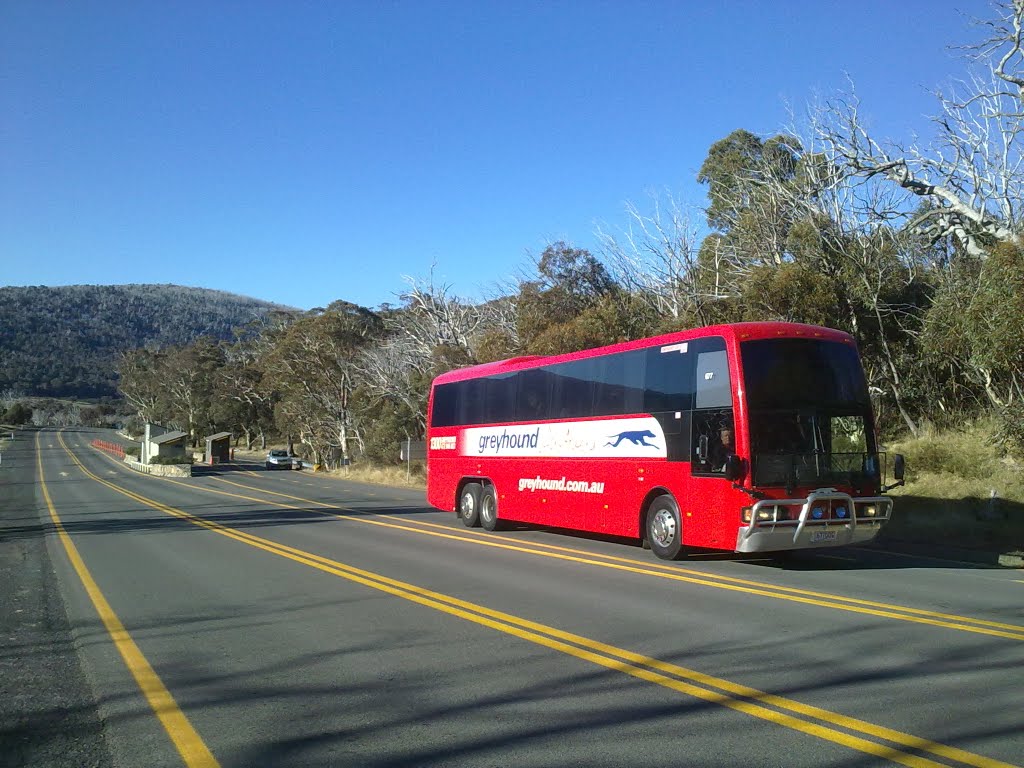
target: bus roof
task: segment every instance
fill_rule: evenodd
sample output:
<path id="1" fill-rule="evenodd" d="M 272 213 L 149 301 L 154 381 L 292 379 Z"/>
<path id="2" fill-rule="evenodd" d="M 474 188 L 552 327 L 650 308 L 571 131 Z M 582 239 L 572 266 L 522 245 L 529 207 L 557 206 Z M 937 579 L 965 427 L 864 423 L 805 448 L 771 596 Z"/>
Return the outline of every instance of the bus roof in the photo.
<path id="1" fill-rule="evenodd" d="M 457 369 L 439 375 L 434 381 L 435 385 L 517 371 L 552 364 L 680 342 L 708 336 L 721 336 L 739 341 L 781 337 L 810 337 L 854 344 L 854 338 L 845 332 L 820 326 L 783 322 L 746 322 L 708 326 L 568 353 L 550 356 L 524 356 Z"/>

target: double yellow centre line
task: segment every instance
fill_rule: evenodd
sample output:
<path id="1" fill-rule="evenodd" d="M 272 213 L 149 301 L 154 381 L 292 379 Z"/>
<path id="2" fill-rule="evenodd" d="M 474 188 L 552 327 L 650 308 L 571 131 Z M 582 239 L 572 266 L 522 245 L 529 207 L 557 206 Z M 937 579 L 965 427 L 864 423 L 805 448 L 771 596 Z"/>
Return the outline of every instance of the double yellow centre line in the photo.
<path id="1" fill-rule="evenodd" d="M 588 662 L 714 704 L 889 761 L 914 768 L 935 768 L 952 765 L 968 765 L 980 768 L 1014 768 L 1007 763 L 741 685 L 522 618 L 410 584 L 234 529 L 149 499 L 96 476 L 83 466 L 60 437 L 61 444 L 81 471 L 95 481 L 142 504 L 257 549 L 382 592 L 536 644 Z"/>
<path id="2" fill-rule="evenodd" d="M 198 486 L 165 478 L 169 482 L 207 493 L 295 510 L 310 511 L 308 507 L 319 507 L 324 515 L 356 523 L 400 530 L 477 546 L 483 546 L 647 576 L 819 607 L 1013 640 L 1024 641 L 1024 626 L 846 596 L 820 592 L 804 588 L 788 587 L 717 574 L 713 575 L 681 567 L 648 563 L 608 554 L 599 554 L 540 542 L 518 543 L 469 531 L 454 534 L 450 527 L 418 520 L 397 522 L 381 516 L 339 514 L 345 509 L 337 505 L 265 489 L 257 489 L 219 477 L 218 482 L 267 496 L 278 497 L 301 503 L 303 507 L 248 495 Z"/>

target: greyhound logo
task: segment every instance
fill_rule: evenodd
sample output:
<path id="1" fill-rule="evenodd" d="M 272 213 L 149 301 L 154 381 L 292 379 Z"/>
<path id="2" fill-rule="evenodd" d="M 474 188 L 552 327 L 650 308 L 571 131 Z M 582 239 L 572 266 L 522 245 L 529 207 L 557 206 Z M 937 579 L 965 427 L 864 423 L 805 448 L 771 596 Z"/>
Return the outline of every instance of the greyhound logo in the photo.
<path id="1" fill-rule="evenodd" d="M 637 431 L 625 431 L 613 436 L 614 442 L 609 441 L 606 446 L 617 447 L 624 439 L 638 446 L 657 448 L 654 444 L 646 442 L 646 439 L 655 437 L 654 433 L 649 430 L 639 430 Z"/>

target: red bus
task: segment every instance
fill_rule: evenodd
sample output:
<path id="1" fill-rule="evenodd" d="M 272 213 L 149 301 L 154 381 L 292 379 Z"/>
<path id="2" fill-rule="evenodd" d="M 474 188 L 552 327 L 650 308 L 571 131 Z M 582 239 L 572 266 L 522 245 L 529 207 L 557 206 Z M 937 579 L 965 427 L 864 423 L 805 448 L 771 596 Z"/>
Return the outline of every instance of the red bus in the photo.
<path id="1" fill-rule="evenodd" d="M 451 371 L 434 379 L 428 406 L 428 502 L 437 508 L 457 512 L 466 526 L 496 530 L 505 520 L 638 539 L 663 559 L 676 559 L 688 547 L 754 552 L 840 546 L 871 541 L 891 514 L 892 502 L 885 486 L 867 385 L 854 339 L 844 332 L 810 325 L 770 322 L 712 326 L 557 356 L 518 358 Z M 903 481 L 903 457 L 896 455 L 893 470 L 898 485 Z"/>

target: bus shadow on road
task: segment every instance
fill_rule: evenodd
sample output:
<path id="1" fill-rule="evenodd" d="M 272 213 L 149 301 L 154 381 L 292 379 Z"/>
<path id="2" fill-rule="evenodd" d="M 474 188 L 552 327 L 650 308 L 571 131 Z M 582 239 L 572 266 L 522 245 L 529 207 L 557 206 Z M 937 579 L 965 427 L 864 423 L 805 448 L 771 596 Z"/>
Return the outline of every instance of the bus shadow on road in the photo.
<path id="1" fill-rule="evenodd" d="M 705 563 L 733 563 L 760 568 L 789 571 L 887 570 L 916 569 L 1005 569 L 996 553 L 974 553 L 975 560 L 957 559 L 956 553 L 926 546 L 895 546 L 883 542 L 876 545 L 754 553 L 743 553 L 693 547 L 688 547 L 678 561 L 660 561 L 636 539 L 519 523 L 505 523 L 502 532 L 525 543 L 525 534 L 542 535 L 546 545 L 571 547 L 573 542 L 589 542 L 622 546 L 621 557 L 640 560 L 646 555 L 652 564 L 687 566 Z M 610 552 L 580 552 L 600 557 Z"/>
<path id="2" fill-rule="evenodd" d="M 800 550 L 789 552 L 771 553 L 770 557 L 748 561 L 758 566 L 790 571 L 882 570 L 924 569 L 1005 570 L 996 553 L 975 553 L 972 560 L 957 559 L 954 553 L 923 547 L 915 547 L 903 550 L 879 546 L 844 547 L 831 550 Z"/>

